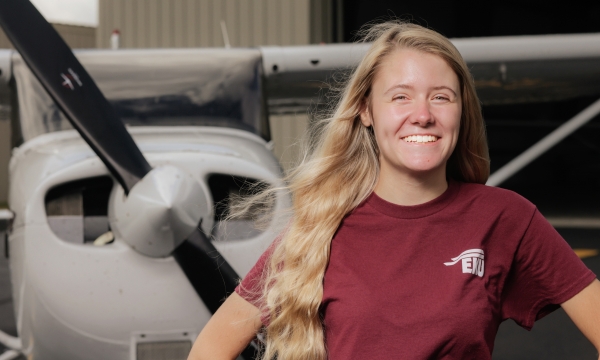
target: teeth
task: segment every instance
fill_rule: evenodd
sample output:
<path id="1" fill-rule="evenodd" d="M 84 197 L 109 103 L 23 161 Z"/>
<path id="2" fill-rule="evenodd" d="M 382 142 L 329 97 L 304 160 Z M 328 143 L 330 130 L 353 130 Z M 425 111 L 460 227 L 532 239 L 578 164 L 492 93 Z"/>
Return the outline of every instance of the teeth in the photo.
<path id="1" fill-rule="evenodd" d="M 403 140 L 407 142 L 423 143 L 434 142 L 438 140 L 438 137 L 430 135 L 409 135 L 411 136 L 404 137 Z"/>

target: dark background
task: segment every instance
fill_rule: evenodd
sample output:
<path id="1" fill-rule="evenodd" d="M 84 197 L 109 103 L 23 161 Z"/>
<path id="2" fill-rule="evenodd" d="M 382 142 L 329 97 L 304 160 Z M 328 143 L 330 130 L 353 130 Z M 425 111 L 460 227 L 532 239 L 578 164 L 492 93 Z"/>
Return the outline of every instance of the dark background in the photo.
<path id="1" fill-rule="evenodd" d="M 543 1 L 537 0 L 509 1 L 425 1 L 371 0 L 343 0 L 343 41 L 351 41 L 356 32 L 363 24 L 378 19 L 387 19 L 394 17 L 417 23 L 435 30 L 448 37 L 481 37 L 494 36 L 600 32 L 600 2 L 588 1 Z"/>

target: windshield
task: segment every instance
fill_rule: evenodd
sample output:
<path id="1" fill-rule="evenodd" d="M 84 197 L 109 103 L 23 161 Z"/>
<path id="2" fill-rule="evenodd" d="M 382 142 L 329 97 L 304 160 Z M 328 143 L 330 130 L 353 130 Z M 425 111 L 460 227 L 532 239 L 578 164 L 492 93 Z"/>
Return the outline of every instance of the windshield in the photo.
<path id="1" fill-rule="evenodd" d="M 155 49 L 151 50 L 121 50 L 117 51 L 99 50 L 75 51 L 76 55 L 125 124 L 135 126 L 215 126 L 235 128 L 253 132 L 268 141 L 270 137 L 262 93 L 262 69 L 260 51 L 252 49 Z M 25 141 L 45 133 L 64 130 L 72 128 L 67 119 L 27 67 L 18 53 L 13 58 L 13 72 L 16 84 L 22 135 Z"/>

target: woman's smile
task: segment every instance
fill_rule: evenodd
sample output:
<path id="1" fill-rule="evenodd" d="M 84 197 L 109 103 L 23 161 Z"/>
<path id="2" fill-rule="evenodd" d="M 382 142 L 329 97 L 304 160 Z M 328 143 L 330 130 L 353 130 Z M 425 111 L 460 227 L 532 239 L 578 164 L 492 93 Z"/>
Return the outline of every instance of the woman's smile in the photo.
<path id="1" fill-rule="evenodd" d="M 434 135 L 410 135 L 402 138 L 403 141 L 413 144 L 418 144 L 420 145 L 425 144 L 429 144 L 434 143 L 438 141 L 439 137 Z"/>

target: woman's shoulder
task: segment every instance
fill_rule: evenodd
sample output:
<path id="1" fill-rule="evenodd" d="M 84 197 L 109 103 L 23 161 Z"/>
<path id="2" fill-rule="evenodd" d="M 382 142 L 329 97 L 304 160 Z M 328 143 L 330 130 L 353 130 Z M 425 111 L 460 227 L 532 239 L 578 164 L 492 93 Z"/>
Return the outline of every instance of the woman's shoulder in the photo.
<path id="1" fill-rule="evenodd" d="M 475 183 L 460 183 L 460 198 L 464 201 L 466 201 L 487 206 L 514 211 L 524 211 L 530 213 L 536 209 L 535 205 L 525 198 L 517 193 L 511 190 Z"/>

